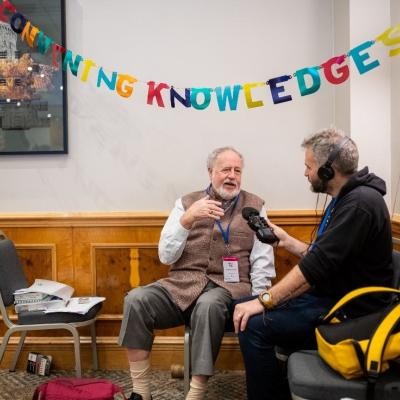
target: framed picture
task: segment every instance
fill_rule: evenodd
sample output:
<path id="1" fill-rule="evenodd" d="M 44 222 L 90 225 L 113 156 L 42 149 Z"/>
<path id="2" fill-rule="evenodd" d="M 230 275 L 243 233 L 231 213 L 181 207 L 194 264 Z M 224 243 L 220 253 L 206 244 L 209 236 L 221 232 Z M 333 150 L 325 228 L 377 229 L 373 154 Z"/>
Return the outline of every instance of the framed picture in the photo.
<path id="1" fill-rule="evenodd" d="M 41 154 L 63 154 L 68 153 L 66 77 L 61 65 L 58 69 L 52 65 L 51 51 L 42 55 L 36 46 L 30 47 L 26 42 L 21 40 L 21 36 L 13 31 L 9 23 L 0 21 L 0 155 Z M 22 14 L 34 25 L 55 42 L 65 47 L 65 5 L 64 0 L 43 0 L 39 1 L 25 0 L 10 0 L 18 12 Z"/>

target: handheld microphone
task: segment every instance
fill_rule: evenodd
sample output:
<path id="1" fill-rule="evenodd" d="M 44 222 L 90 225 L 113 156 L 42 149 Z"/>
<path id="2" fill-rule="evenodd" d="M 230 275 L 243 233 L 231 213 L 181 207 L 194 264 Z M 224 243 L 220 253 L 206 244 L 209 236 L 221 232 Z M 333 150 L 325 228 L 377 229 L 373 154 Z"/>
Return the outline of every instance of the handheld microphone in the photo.
<path id="1" fill-rule="evenodd" d="M 244 207 L 242 210 L 242 216 L 247 222 L 249 226 L 252 230 L 256 232 L 257 238 L 262 242 L 268 244 L 272 244 L 279 241 L 277 237 L 273 232 L 273 231 L 266 221 L 264 217 L 260 216 L 258 211 L 254 208 L 250 207 Z"/>

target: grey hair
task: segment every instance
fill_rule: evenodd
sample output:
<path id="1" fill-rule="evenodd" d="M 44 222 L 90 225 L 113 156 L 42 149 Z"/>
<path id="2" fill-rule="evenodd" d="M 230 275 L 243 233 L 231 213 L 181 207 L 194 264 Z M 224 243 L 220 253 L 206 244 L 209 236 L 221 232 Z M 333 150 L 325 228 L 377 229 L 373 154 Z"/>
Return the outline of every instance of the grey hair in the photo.
<path id="1" fill-rule="evenodd" d="M 346 135 L 341 131 L 333 127 L 322 130 L 304 139 L 301 146 L 306 149 L 311 149 L 318 164 L 321 166 L 327 161 L 329 156 L 335 148 Z M 338 172 L 344 175 L 350 175 L 356 172 L 358 168 L 359 155 L 357 147 L 354 141 L 350 137 L 349 139 L 340 150 L 332 165 L 338 170 Z"/>
<path id="2" fill-rule="evenodd" d="M 218 156 L 222 153 L 226 151 L 231 151 L 235 153 L 239 156 L 242 161 L 242 164 L 244 164 L 244 159 L 241 153 L 240 153 L 234 148 L 230 146 L 224 146 L 226 147 L 221 147 L 214 150 L 208 155 L 207 162 L 207 169 L 211 171 L 214 166 L 215 162 Z"/>

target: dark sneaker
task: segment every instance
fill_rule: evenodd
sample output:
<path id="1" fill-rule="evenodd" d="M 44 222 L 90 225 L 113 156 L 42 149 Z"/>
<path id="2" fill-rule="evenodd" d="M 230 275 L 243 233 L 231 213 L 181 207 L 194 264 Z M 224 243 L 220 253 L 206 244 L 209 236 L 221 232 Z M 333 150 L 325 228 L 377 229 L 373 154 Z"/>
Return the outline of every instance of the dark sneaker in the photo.
<path id="1" fill-rule="evenodd" d="M 133 392 L 128 400 L 143 400 L 142 396 L 139 394 Z M 151 398 L 152 400 L 152 397 Z"/>

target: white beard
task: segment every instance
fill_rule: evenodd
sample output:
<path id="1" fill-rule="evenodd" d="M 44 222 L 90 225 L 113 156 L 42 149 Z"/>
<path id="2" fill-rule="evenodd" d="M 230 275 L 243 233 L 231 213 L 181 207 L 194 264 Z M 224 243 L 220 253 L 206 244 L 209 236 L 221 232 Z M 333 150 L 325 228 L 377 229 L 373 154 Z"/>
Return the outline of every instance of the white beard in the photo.
<path id="1" fill-rule="evenodd" d="M 231 200 L 234 198 L 239 194 L 240 190 L 241 189 L 236 189 L 235 191 L 231 192 L 226 191 L 222 186 L 214 190 L 216 191 L 216 192 L 222 199 L 227 200 Z"/>

